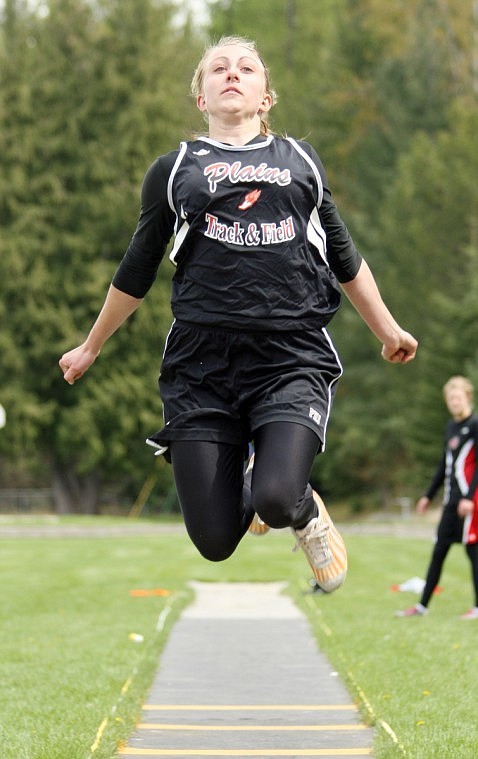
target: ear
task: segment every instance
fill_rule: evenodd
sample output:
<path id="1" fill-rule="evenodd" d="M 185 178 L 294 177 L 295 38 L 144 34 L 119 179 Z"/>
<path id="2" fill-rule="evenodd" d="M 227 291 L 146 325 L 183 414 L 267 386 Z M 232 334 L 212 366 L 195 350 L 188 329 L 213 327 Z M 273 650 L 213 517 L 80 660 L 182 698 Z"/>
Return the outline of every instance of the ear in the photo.
<path id="1" fill-rule="evenodd" d="M 263 98 L 259 107 L 259 113 L 263 113 L 267 112 L 272 108 L 273 102 L 272 97 L 270 94 L 266 93 Z"/>
<path id="2" fill-rule="evenodd" d="M 196 104 L 197 102 L 197 107 L 200 111 L 205 112 L 207 109 L 206 105 L 206 101 L 204 95 L 201 94 L 197 96 Z"/>

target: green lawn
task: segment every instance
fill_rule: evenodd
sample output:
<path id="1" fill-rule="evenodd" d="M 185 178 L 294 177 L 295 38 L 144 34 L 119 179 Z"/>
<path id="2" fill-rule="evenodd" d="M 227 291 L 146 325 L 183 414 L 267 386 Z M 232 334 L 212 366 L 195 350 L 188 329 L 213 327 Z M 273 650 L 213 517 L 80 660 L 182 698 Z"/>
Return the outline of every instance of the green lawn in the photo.
<path id="1" fill-rule="evenodd" d="M 472 715 L 476 713 L 476 647 L 478 623 L 460 621 L 458 616 L 472 605 L 471 581 L 468 561 L 461 546 L 454 546 L 448 558 L 440 584 L 443 592 L 433 598 L 428 616 L 417 618 L 394 618 L 394 610 L 412 605 L 419 599 L 412 593 L 392 593 L 391 586 L 416 575 L 423 577 L 432 547 L 430 541 L 369 537 L 347 537 L 350 562 L 349 579 L 340 593 L 317 599 L 310 611 L 320 645 L 343 676 L 351 691 L 364 702 L 364 711 L 377 726 L 375 756 L 384 758 L 406 756 L 416 759 L 470 759 L 477 756 L 478 722 Z"/>
<path id="2" fill-rule="evenodd" d="M 457 617 L 471 605 L 471 580 L 463 549 L 456 545 L 450 553 L 441 582 L 444 591 L 434 599 L 427 618 L 396 619 L 393 611 L 416 601 L 415 594 L 391 592 L 390 586 L 424 572 L 432 546 L 427 540 L 346 535 L 350 565 L 349 576 L 343 589 L 329 596 L 306 594 L 308 574 L 304 556 L 291 553 L 292 536 L 275 532 L 261 538 L 246 537 L 231 560 L 217 565 L 201 559 L 184 534 L 151 534 L 104 538 L 4 538 L 0 540 L 1 602 L 0 649 L 0 759 L 111 759 L 119 742 L 129 737 L 153 676 L 164 641 L 183 606 L 191 600 L 187 581 L 266 581 L 289 580 L 289 592 L 308 616 L 322 648 L 359 703 L 365 718 L 376 725 L 375 757 L 389 758 L 407 756 L 416 759 L 474 759 L 478 742 L 476 711 L 476 646 L 478 622 L 462 622 Z M 131 590 L 166 590 L 170 595 L 132 595 Z M 144 636 L 141 643 L 131 638 L 131 634 Z"/>

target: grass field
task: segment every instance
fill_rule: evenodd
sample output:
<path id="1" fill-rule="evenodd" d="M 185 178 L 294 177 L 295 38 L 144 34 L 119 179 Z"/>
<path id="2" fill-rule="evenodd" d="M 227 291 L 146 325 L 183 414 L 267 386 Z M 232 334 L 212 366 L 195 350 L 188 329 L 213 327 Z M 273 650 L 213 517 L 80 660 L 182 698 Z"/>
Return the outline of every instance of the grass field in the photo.
<path id="1" fill-rule="evenodd" d="M 233 557 L 223 564 L 208 563 L 199 556 L 183 533 L 163 534 L 151 533 L 121 537 L 5 538 L 0 539 L 1 602 L 0 649 L 0 759 L 111 759 L 119 742 L 128 738 L 156 669 L 162 647 L 178 614 L 191 597 L 187 581 L 289 581 L 289 592 L 309 618 L 320 645 L 360 706 L 365 719 L 376 726 L 375 756 L 384 759 L 406 756 L 416 759 L 471 759 L 477 755 L 478 725 L 476 718 L 476 661 L 478 622 L 462 622 L 457 617 L 471 605 L 471 580 L 463 549 L 456 545 L 449 556 L 441 582 L 444 591 L 433 599 L 430 613 L 426 618 L 396 619 L 393 611 L 416 601 L 414 594 L 391 592 L 392 585 L 424 572 L 432 545 L 426 540 L 346 534 L 351 571 L 343 590 L 329 596 L 306 594 L 308 570 L 303 555 L 291 554 L 292 537 L 285 533 L 273 533 L 261 538 L 246 537 Z M 89 520 L 83 524 L 91 529 L 104 522 Z M 108 520 L 110 526 L 127 523 Z"/>

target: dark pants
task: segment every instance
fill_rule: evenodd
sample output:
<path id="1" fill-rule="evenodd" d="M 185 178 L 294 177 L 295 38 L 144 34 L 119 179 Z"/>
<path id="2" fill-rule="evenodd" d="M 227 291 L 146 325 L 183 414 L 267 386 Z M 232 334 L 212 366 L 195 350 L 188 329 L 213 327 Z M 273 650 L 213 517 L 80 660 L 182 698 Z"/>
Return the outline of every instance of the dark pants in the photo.
<path id="1" fill-rule="evenodd" d="M 292 422 L 271 422 L 259 427 L 254 438 L 255 458 L 252 476 L 244 477 L 244 459 L 242 447 L 225 443 L 195 440 L 173 440 L 169 445 L 177 492 L 187 531 L 192 541 L 203 556 L 212 561 L 222 561 L 232 554 L 251 523 L 254 511 L 272 528 L 302 527 L 318 513 L 308 483 L 311 469 L 319 444 L 318 436 L 309 427 Z"/>
<path id="2" fill-rule="evenodd" d="M 426 578 L 426 582 L 420 602 L 423 606 L 427 606 L 440 578 L 443 565 L 450 548 L 453 543 L 443 541 L 438 539 L 434 547 Z M 474 605 L 478 607 L 478 543 L 466 545 L 465 549 L 471 564 L 472 578 L 474 589 L 475 598 Z"/>

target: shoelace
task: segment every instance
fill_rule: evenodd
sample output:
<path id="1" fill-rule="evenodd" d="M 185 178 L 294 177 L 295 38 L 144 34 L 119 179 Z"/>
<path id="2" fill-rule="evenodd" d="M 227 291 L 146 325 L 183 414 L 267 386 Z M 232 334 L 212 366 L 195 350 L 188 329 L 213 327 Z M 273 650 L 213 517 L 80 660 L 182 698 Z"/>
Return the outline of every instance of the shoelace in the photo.
<path id="1" fill-rule="evenodd" d="M 304 536 L 300 536 L 296 535 L 297 540 L 292 550 L 295 552 L 302 547 L 302 544 L 310 542 L 312 539 L 320 541 L 320 547 L 326 557 L 330 557 L 331 553 L 327 539 L 327 533 L 330 528 L 330 524 L 320 524 L 317 520 L 308 534 Z"/>

